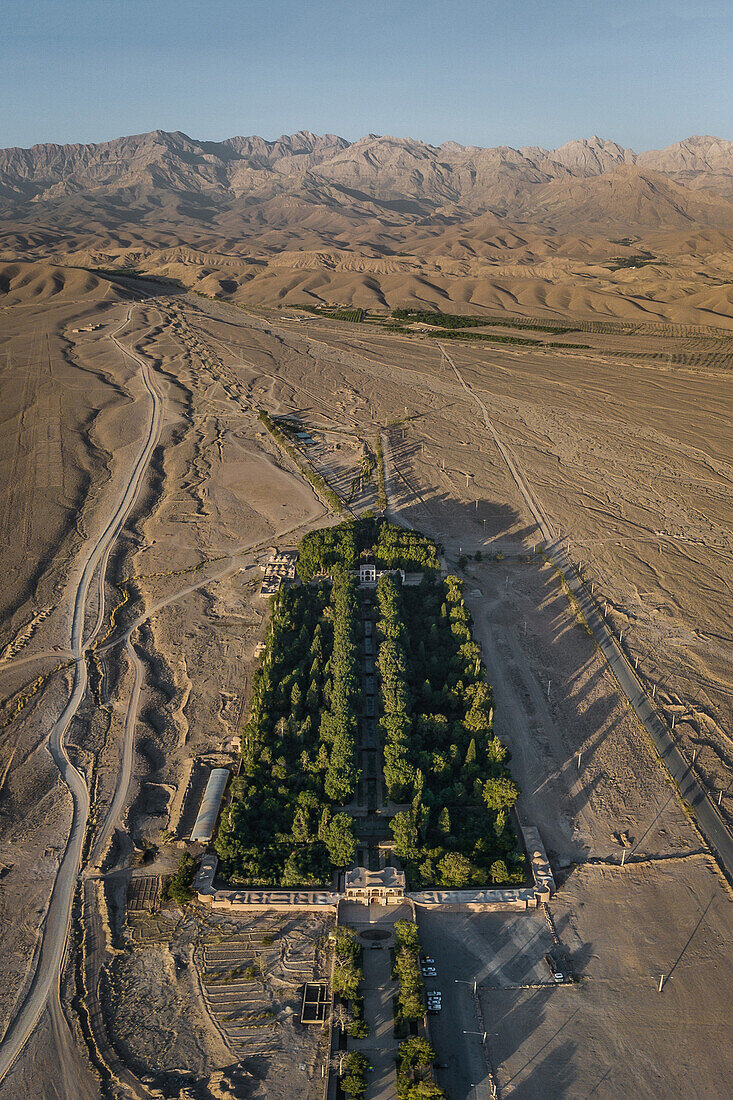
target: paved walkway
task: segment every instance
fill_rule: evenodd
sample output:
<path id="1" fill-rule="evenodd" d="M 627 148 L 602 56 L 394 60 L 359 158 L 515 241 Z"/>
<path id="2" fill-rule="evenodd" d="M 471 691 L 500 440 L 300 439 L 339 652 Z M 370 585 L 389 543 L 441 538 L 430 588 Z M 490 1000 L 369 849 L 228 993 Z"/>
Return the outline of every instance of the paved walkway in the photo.
<path id="1" fill-rule="evenodd" d="M 369 1036 L 363 1040 L 348 1039 L 348 1049 L 362 1051 L 369 1059 L 373 1070 L 368 1075 L 368 1085 L 364 1100 L 393 1100 L 396 1096 L 396 1052 L 399 1044 L 393 1033 L 393 1009 L 392 1000 L 398 985 L 391 979 L 391 956 L 389 948 L 393 942 L 393 926 L 396 919 L 411 919 L 409 906 L 384 907 L 376 905 L 367 906 L 342 904 L 340 911 L 341 923 L 350 925 L 359 932 L 364 950 L 363 955 L 364 980 L 362 986 L 364 1001 L 364 1017 L 370 1028 Z M 387 934 L 381 939 L 368 938 L 368 934 L 375 931 Z M 361 935 L 366 932 L 367 939 Z"/>
<path id="2" fill-rule="evenodd" d="M 368 1076 L 366 1100 L 392 1100 L 396 1095 L 396 1075 L 395 1060 L 398 1042 L 393 1035 L 393 1021 L 392 998 L 397 988 L 391 977 L 391 960 L 389 947 L 382 943 L 377 947 L 364 943 L 364 1009 L 365 1019 L 370 1027 L 369 1037 L 364 1040 L 349 1040 L 349 1048 L 357 1050 L 363 1050 L 374 1069 Z"/>

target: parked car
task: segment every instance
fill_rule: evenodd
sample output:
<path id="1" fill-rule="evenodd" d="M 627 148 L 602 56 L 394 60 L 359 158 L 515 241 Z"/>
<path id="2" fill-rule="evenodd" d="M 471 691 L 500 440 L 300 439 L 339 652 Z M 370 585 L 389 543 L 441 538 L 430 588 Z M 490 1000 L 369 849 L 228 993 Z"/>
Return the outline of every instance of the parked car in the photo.
<path id="1" fill-rule="evenodd" d="M 549 953 L 545 955 L 545 962 L 552 978 L 555 983 L 560 984 L 564 983 L 566 980 L 566 976 L 562 968 L 552 954 Z"/>

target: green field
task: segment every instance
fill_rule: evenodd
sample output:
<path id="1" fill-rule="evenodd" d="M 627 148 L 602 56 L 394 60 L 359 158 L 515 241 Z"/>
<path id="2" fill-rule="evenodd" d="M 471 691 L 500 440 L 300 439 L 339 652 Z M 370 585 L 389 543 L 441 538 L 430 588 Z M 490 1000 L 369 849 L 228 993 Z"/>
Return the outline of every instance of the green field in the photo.
<path id="1" fill-rule="evenodd" d="M 365 310 L 358 308 L 349 309 L 327 306 L 316 306 L 309 304 L 302 304 L 292 308 L 306 311 L 315 315 L 337 320 L 355 323 L 360 323 L 365 320 L 366 314 Z"/>

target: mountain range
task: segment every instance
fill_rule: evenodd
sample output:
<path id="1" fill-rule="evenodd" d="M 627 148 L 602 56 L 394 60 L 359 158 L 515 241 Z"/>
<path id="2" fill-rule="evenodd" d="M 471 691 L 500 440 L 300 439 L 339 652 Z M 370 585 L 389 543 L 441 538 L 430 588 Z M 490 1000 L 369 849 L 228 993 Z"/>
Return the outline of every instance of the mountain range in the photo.
<path id="1" fill-rule="evenodd" d="M 733 142 L 711 137 L 693 137 L 664 149 L 640 153 L 599 138 L 572 141 L 556 149 L 464 146 L 450 141 L 437 147 L 413 140 L 371 134 L 353 143 L 330 133 L 320 136 L 304 131 L 269 142 L 259 137 L 236 137 L 220 142 L 197 141 L 180 132 L 154 132 L 93 145 L 38 145 L 29 149 L 9 148 L 0 150 L 0 199 L 3 214 L 25 212 L 28 202 L 52 209 L 82 196 L 91 201 L 114 197 L 134 204 L 159 193 L 182 196 L 195 195 L 220 204 L 243 200 L 262 201 L 277 193 L 348 206 L 371 204 L 395 213 L 429 216 L 449 206 L 477 214 L 491 211 L 502 216 L 530 215 L 545 208 L 548 186 L 559 195 L 574 182 L 623 171 L 642 188 L 663 178 L 662 197 L 670 183 L 733 200 Z"/>
<path id="2" fill-rule="evenodd" d="M 174 275 L 204 291 L 270 301 L 321 300 L 394 304 L 387 278 L 399 273 L 438 281 L 438 294 L 455 300 L 456 278 L 482 277 L 488 264 L 507 277 L 518 266 L 546 281 L 568 272 L 568 264 L 605 265 L 619 257 L 627 270 L 638 252 L 646 265 L 711 262 L 710 273 L 719 281 L 731 278 L 726 262 L 733 240 L 733 142 L 699 135 L 663 149 L 639 153 L 598 137 L 572 141 L 556 149 L 464 146 L 450 141 L 436 147 L 416 140 L 370 134 L 357 141 L 303 131 L 271 141 L 245 136 L 212 143 L 160 130 L 93 145 L 44 145 L 0 150 L 0 253 L 5 260 L 45 260 L 81 266 L 127 265 Z M 362 274 L 361 293 L 352 279 L 335 279 L 334 272 Z"/>

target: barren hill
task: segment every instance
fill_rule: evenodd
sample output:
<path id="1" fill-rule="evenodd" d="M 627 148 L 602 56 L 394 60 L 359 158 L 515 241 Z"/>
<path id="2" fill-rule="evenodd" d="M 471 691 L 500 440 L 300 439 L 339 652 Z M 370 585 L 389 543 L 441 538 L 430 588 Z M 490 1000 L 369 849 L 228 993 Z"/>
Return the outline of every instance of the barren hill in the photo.
<path id="1" fill-rule="evenodd" d="M 87 267 L 130 267 L 172 276 L 201 291 L 263 302 L 333 301 L 378 307 L 444 300 L 465 307 L 550 308 L 559 286 L 565 287 L 568 308 L 633 316 L 639 304 L 628 305 L 630 270 L 642 271 L 632 297 L 653 302 L 654 315 L 673 318 L 682 298 L 731 282 L 730 243 L 733 238 L 733 143 L 712 137 L 692 137 L 665 150 L 639 153 L 598 137 L 569 142 L 557 149 L 462 146 L 452 141 L 436 147 L 416 140 L 370 134 L 357 141 L 303 131 L 270 142 L 258 137 L 236 137 L 220 142 L 197 141 L 180 132 L 156 131 L 95 145 L 48 145 L 0 150 L 0 253 L 7 262 L 36 260 Z"/>

